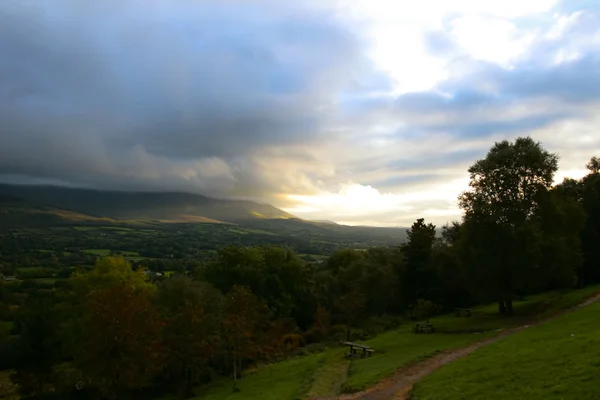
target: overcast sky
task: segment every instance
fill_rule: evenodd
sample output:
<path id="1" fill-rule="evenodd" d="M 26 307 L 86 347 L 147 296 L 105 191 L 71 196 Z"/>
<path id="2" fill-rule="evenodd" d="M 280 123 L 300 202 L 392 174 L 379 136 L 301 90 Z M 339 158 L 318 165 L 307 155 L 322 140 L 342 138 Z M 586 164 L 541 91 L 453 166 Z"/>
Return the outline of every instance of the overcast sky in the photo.
<path id="1" fill-rule="evenodd" d="M 439 225 L 461 217 L 455 200 L 468 182 L 467 168 L 497 141 L 528 134 L 561 156 L 559 177 L 580 177 L 589 158 L 600 153 L 600 1 L 556 0 L 303 0 L 4 0 L 0 2 L 0 181 L 37 182 L 111 189 L 189 191 L 217 197 L 239 197 L 263 200 L 304 218 L 332 220 L 349 224 L 406 226 L 420 216 Z"/>

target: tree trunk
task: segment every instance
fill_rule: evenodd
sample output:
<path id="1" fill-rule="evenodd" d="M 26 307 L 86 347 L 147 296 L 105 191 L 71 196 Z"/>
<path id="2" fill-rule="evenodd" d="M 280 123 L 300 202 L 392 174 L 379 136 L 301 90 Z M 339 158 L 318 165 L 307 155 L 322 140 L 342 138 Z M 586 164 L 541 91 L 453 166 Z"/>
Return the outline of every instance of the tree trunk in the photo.
<path id="1" fill-rule="evenodd" d="M 235 357 L 233 357 L 233 391 L 236 392 L 238 391 L 237 382 L 237 361 Z"/>
<path id="2" fill-rule="evenodd" d="M 513 301 L 511 296 L 508 296 L 505 301 L 506 314 L 509 315 L 514 315 L 513 305 Z"/>
<path id="3" fill-rule="evenodd" d="M 242 379 L 243 375 L 242 362 L 242 357 L 238 358 L 238 365 L 237 369 L 238 379 Z"/>
<path id="4" fill-rule="evenodd" d="M 507 313 L 507 312 L 504 300 L 503 299 L 499 299 L 498 302 L 498 307 L 499 313 L 503 315 Z"/>

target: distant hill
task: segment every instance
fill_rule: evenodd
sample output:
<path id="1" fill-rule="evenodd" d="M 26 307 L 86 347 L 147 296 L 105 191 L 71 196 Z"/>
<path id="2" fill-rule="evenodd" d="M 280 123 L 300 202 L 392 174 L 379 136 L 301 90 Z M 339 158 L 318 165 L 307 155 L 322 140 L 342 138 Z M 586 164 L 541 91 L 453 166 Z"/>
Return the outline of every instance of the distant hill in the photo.
<path id="1" fill-rule="evenodd" d="M 308 222 L 311 222 L 319 224 L 338 225 L 340 225 L 335 222 L 327 220 L 312 220 Z"/>
<path id="2" fill-rule="evenodd" d="M 402 243 L 406 238 L 406 228 L 388 228 L 340 225 L 328 220 L 310 221 L 300 219 L 271 205 L 247 201 L 216 199 L 200 195 L 181 193 L 158 193 L 105 191 L 48 186 L 0 185 L 0 227 L 44 227 L 74 225 L 112 225 L 134 227 L 168 228 L 173 224 L 187 224 L 200 223 L 212 225 L 218 232 L 217 226 L 233 224 L 251 229 L 243 232 L 266 233 L 295 241 L 305 241 L 309 243 L 341 243 L 350 248 L 363 248 L 385 244 L 393 245 Z"/>
<path id="3" fill-rule="evenodd" d="M 109 218 L 95 217 L 79 213 L 41 205 L 33 204 L 25 200 L 10 196 L 4 195 L 0 195 L 0 226 L 28 227 L 51 226 L 82 224 L 98 224 L 102 225 L 126 223 Z"/>
<path id="4" fill-rule="evenodd" d="M 105 191 L 48 186 L 18 185 L 0 185 L 0 194 L 3 198 L 22 199 L 31 203 L 87 215 L 97 218 L 128 219 L 139 220 L 151 220 L 169 222 L 204 222 L 217 223 L 222 222 L 237 223 L 260 219 L 287 219 L 296 217 L 271 205 L 242 200 L 235 200 L 215 199 L 200 195 L 186 193 Z"/>

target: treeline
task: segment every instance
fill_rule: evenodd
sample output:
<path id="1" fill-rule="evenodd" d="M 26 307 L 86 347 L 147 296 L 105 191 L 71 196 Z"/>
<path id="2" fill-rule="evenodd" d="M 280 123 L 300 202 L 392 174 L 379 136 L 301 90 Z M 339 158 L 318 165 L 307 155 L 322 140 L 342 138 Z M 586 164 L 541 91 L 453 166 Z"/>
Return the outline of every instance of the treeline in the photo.
<path id="1" fill-rule="evenodd" d="M 148 273 L 142 265 L 132 267 L 125 259 L 113 256 L 98 260 L 93 270 L 76 272 L 65 285 L 46 290 L 23 291 L 18 282 L 3 283 L 0 292 L 7 316 L 17 321 L 11 335 L 4 338 L 3 368 L 12 368 L 23 398 L 147 398 L 167 392 L 189 397 L 192 389 L 224 374 L 238 380 L 246 367 L 259 363 L 276 361 L 327 341 L 347 338 L 360 339 L 398 324 L 401 318 L 423 319 L 434 313 L 487 301 L 498 301 L 499 312 L 511 314 L 513 298 L 546 290 L 573 287 L 600 281 L 600 161 L 594 157 L 588 165 L 589 174 L 579 181 L 569 179 L 553 187 L 558 158 L 529 138 L 520 138 L 513 142 L 500 142 L 470 168 L 470 189 L 459 197 L 459 203 L 465 212 L 463 220 L 444 227 L 438 232 L 435 226 L 419 218 L 408 231 L 408 241 L 399 246 L 337 251 L 324 263 L 307 263 L 289 248 L 273 246 L 230 246 L 220 250 L 215 259 L 169 278 Z M 146 264 L 156 271 L 160 266 Z"/>

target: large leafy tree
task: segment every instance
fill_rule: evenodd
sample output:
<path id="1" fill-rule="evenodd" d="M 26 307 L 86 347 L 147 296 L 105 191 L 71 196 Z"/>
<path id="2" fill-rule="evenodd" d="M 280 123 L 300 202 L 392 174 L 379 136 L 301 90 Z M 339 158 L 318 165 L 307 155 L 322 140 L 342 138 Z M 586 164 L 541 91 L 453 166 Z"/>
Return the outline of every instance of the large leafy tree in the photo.
<path id="1" fill-rule="evenodd" d="M 463 258 L 472 288 L 485 290 L 498 300 L 500 313 L 512 313 L 512 295 L 515 290 L 525 290 L 529 284 L 539 284 L 544 278 L 544 272 L 540 264 L 541 256 L 541 232 L 535 221 L 543 197 L 549 190 L 558 167 L 558 156 L 545 150 L 539 143 L 528 137 L 521 137 L 512 142 L 504 141 L 496 143 L 484 158 L 477 161 L 469 168 L 470 180 L 470 190 L 459 196 L 459 204 L 465 212 L 465 223 L 462 229 Z"/>
<path id="2" fill-rule="evenodd" d="M 240 376 L 243 365 L 243 360 L 254 356 L 260 352 L 260 346 L 262 342 L 263 331 L 268 321 L 267 307 L 247 288 L 240 286 L 234 286 L 224 297 L 223 317 L 221 325 L 221 338 L 223 342 L 226 358 L 230 361 L 233 372 L 233 384 L 234 390 L 237 390 L 237 380 Z"/>
<path id="3" fill-rule="evenodd" d="M 584 260 L 584 266 L 582 272 L 582 280 L 589 282 L 600 282 L 600 177 L 600 158 L 593 157 L 587 165 L 589 171 L 588 175 L 583 178 L 580 185 L 581 191 L 581 198 L 582 204 L 587 216 L 582 234 L 582 248 Z"/>
<path id="4" fill-rule="evenodd" d="M 143 270 L 139 268 L 134 271 L 131 265 L 125 258 L 119 256 L 117 257 L 109 257 L 99 258 L 96 262 L 93 269 L 87 272 L 76 272 L 70 279 L 73 288 L 76 293 L 81 296 L 85 296 L 95 290 L 112 287 L 116 285 L 121 285 L 126 286 L 136 291 L 152 291 L 156 288 L 149 280 Z"/>
<path id="5" fill-rule="evenodd" d="M 64 348 L 64 343 L 61 333 L 61 315 L 55 303 L 56 299 L 51 293 L 32 293 L 18 315 L 16 323 L 19 336 L 17 351 L 19 356 L 15 371 L 11 378 L 13 382 L 18 384 L 20 394 L 24 397 L 28 397 L 43 394 L 52 384 L 52 366 L 60 362 Z"/>
<path id="6" fill-rule="evenodd" d="M 166 366 L 162 376 L 184 397 L 189 396 L 194 385 L 199 383 L 206 377 L 210 375 L 211 366 L 215 360 L 220 340 L 220 323 L 222 308 L 222 297 L 220 292 L 206 283 L 195 281 L 188 277 L 180 275 L 162 282 L 158 288 L 157 295 L 157 301 L 163 312 L 166 323 L 163 332 L 163 342 L 166 354 Z"/>
<path id="7" fill-rule="evenodd" d="M 405 270 L 402 279 L 403 282 L 402 291 L 405 303 L 407 305 L 415 303 L 419 299 L 431 299 L 439 295 L 434 291 L 438 286 L 436 281 L 437 275 L 435 270 L 431 262 L 433 248 L 436 238 L 436 228 L 432 223 L 427 224 L 423 218 L 419 218 L 407 232 L 408 241 L 403 247 L 403 253 L 405 257 Z"/>
<path id="8" fill-rule="evenodd" d="M 126 395 L 128 391 L 144 387 L 163 367 L 164 353 L 161 341 L 164 323 L 156 308 L 150 301 L 146 292 L 136 291 L 130 286 L 119 284 L 114 286 L 95 290 L 86 296 L 83 316 L 75 360 L 85 376 L 109 398 L 120 398 Z"/>
<path id="9" fill-rule="evenodd" d="M 298 321 L 309 324 L 316 308 L 316 303 L 310 301 L 312 286 L 311 270 L 293 251 L 287 248 L 272 246 L 245 247 L 241 246 L 227 246 L 219 252 L 218 258 L 202 270 L 201 277 L 223 292 L 227 292 L 237 285 L 248 287 L 260 300 L 267 304 L 275 317 L 283 318 L 292 316 L 305 321 Z"/>

